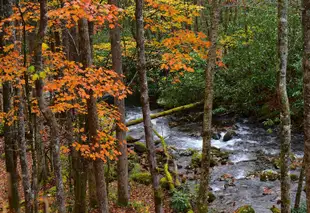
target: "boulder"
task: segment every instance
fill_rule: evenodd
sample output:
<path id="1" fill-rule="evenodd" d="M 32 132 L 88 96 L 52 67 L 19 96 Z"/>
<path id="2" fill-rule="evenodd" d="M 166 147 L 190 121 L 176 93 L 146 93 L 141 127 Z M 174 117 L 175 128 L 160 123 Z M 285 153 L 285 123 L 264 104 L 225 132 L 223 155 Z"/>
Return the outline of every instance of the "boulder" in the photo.
<path id="1" fill-rule="evenodd" d="M 133 143 L 139 141 L 139 139 L 137 138 L 132 137 L 134 136 L 128 135 L 127 134 L 126 139 L 127 143 L 130 144 L 128 143 Z"/>
<path id="2" fill-rule="evenodd" d="M 139 154 L 143 154 L 143 153 L 147 152 L 147 149 L 145 144 L 141 142 L 135 142 L 134 145 L 134 151 Z"/>
<path id="3" fill-rule="evenodd" d="M 223 140 L 225 142 L 231 140 L 235 135 L 236 137 L 236 132 L 232 130 L 230 130 L 224 135 Z"/>
<path id="4" fill-rule="evenodd" d="M 213 133 L 212 135 L 212 139 L 216 140 L 220 140 L 221 136 L 220 133 Z"/>
<path id="5" fill-rule="evenodd" d="M 216 198 L 216 197 L 212 192 L 208 192 L 208 203 L 212 203 Z"/>

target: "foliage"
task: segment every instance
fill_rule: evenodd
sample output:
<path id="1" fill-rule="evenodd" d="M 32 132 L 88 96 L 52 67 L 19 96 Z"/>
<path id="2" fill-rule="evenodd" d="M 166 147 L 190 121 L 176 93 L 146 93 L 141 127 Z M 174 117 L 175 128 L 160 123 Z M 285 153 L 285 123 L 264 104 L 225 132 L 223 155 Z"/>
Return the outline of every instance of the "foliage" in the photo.
<path id="1" fill-rule="evenodd" d="M 179 190 L 174 190 L 171 199 L 171 206 L 174 212 L 185 213 L 190 210 L 191 206 L 190 202 L 190 198 L 188 194 L 183 191 Z"/>
<path id="2" fill-rule="evenodd" d="M 300 208 L 296 209 L 292 208 L 292 213 L 306 213 L 307 211 L 307 206 L 305 202 L 303 202 L 302 204 L 301 202 Z"/>
<path id="3" fill-rule="evenodd" d="M 130 175 L 130 179 L 138 183 L 139 183 L 147 185 L 151 184 L 152 179 L 151 178 L 151 174 L 148 172 L 136 172 L 138 173 L 133 173 Z"/>

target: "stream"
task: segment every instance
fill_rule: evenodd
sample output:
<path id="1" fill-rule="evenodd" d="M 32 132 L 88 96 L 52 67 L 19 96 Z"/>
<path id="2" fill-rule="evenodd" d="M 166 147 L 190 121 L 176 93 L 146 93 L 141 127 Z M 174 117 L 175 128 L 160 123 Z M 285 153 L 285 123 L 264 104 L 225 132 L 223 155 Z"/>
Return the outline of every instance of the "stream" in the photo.
<path id="1" fill-rule="evenodd" d="M 269 133 L 263 128 L 256 124 L 251 123 L 246 119 L 239 119 L 235 124 L 235 131 L 237 134 L 230 140 L 224 143 L 223 138 L 225 131 L 220 132 L 221 138 L 218 140 L 211 139 L 211 145 L 223 151 L 229 152 L 229 164 L 216 166 L 211 169 L 211 175 L 210 188 L 217 198 L 210 206 L 220 212 L 231 213 L 239 207 L 243 205 L 250 205 L 259 213 L 270 213 L 270 209 L 274 204 L 278 207 L 277 203 L 280 199 L 280 183 L 278 180 L 274 181 L 260 181 L 259 177 L 250 174 L 269 169 L 279 172 L 274 165 L 269 159 L 278 155 L 280 150 L 278 137 L 276 131 Z M 202 139 L 200 135 L 201 129 L 201 123 L 185 123 L 171 127 L 171 121 L 175 118 L 172 116 L 167 116 L 152 120 L 153 126 L 165 139 L 167 144 L 174 147 L 178 150 L 185 150 L 189 148 L 200 150 L 202 149 Z M 178 156 L 177 162 L 180 174 L 192 175 L 191 184 L 198 184 L 197 177 L 189 173 L 186 168 L 191 164 L 191 156 Z M 292 152 L 300 159 L 303 155 L 303 136 L 298 134 L 293 134 L 292 139 Z M 129 127 L 128 134 L 136 138 L 140 138 L 140 141 L 144 141 L 144 134 L 143 123 Z M 140 107 L 128 107 L 126 117 L 127 121 L 138 118 L 142 116 Z M 294 203 L 295 195 L 297 187 L 297 181 L 292 182 L 292 203 Z M 233 184 L 228 180 L 221 179 L 223 174 L 228 174 L 233 177 Z M 263 195 L 265 188 L 271 192 L 267 195 Z M 290 172 L 299 175 L 299 169 Z M 305 200 L 305 193 L 302 193 L 302 199 Z"/>

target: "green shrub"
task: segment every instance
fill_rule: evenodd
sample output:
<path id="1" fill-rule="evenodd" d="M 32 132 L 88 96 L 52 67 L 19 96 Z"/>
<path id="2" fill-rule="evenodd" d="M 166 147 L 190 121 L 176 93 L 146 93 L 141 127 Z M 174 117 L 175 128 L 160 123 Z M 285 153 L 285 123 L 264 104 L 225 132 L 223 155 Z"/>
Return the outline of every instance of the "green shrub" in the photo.
<path id="1" fill-rule="evenodd" d="M 300 206 L 300 208 L 296 209 L 292 209 L 292 211 L 290 212 L 295 213 L 307 213 L 307 206 L 305 202 L 303 202 Z"/>
<path id="2" fill-rule="evenodd" d="M 182 191 L 175 190 L 173 193 L 171 200 L 171 208 L 172 208 L 174 212 L 179 213 L 185 213 L 191 209 L 190 198 L 190 196 Z"/>

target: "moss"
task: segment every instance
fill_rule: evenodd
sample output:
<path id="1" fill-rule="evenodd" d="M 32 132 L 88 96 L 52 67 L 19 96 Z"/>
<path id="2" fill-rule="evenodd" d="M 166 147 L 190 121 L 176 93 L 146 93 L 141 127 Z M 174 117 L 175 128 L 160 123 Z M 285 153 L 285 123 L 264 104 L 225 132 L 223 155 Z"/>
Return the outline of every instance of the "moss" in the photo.
<path id="1" fill-rule="evenodd" d="M 130 179 L 138 183 L 144 184 L 147 185 L 151 184 L 152 179 L 151 178 L 151 174 L 148 172 L 139 172 L 132 174 L 130 177 Z"/>
<path id="2" fill-rule="evenodd" d="M 246 206 L 243 206 L 239 208 L 234 212 L 236 213 L 255 213 L 254 209 L 249 205 L 244 205 Z"/>
<path id="3" fill-rule="evenodd" d="M 277 180 L 279 176 L 277 172 L 272 170 L 264 170 L 266 171 L 262 171 L 260 174 L 260 180 L 263 181 L 273 181 Z"/>
<path id="4" fill-rule="evenodd" d="M 208 202 L 211 203 L 216 199 L 216 197 L 212 192 L 208 192 Z"/>
<path id="5" fill-rule="evenodd" d="M 290 174 L 290 177 L 291 181 L 298 181 L 299 177 L 298 175 L 294 174 Z"/>
<path id="6" fill-rule="evenodd" d="M 280 213 L 281 212 L 280 209 L 274 206 L 273 205 L 270 209 L 272 213 Z"/>
<path id="7" fill-rule="evenodd" d="M 145 144 L 141 142 L 135 142 L 134 145 L 134 151 L 138 153 L 143 153 L 147 152 L 147 149 Z"/>
<path id="8" fill-rule="evenodd" d="M 167 189 L 168 191 L 169 187 L 169 184 L 166 178 L 167 177 L 162 177 L 160 180 L 160 184 L 163 189 Z"/>
<path id="9" fill-rule="evenodd" d="M 137 139 L 131 136 L 132 135 L 127 135 L 126 138 L 127 143 L 133 143 L 139 140 L 140 139 Z"/>
<path id="10" fill-rule="evenodd" d="M 194 168 L 199 168 L 201 165 L 202 158 L 202 154 L 198 152 L 194 152 L 193 156 L 192 154 L 191 162 L 191 166 Z"/>

